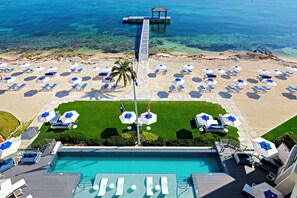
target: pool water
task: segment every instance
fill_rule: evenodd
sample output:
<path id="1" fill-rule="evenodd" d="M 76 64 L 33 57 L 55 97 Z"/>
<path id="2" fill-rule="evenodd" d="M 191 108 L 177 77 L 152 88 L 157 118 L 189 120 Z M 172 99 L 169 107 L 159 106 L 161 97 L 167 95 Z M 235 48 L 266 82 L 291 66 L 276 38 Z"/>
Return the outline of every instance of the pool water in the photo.
<path id="1" fill-rule="evenodd" d="M 94 156 L 94 153 L 90 154 L 70 153 L 58 153 L 57 158 L 53 161 L 50 172 L 79 172 L 85 177 L 92 177 L 98 174 L 164 174 L 176 174 L 176 178 L 181 178 L 190 177 L 191 173 L 198 173 L 221 172 L 218 156 L 211 156 L 209 157 L 205 155 L 189 153 L 169 153 L 103 153 L 105 154 L 99 153 L 98 156 Z"/>

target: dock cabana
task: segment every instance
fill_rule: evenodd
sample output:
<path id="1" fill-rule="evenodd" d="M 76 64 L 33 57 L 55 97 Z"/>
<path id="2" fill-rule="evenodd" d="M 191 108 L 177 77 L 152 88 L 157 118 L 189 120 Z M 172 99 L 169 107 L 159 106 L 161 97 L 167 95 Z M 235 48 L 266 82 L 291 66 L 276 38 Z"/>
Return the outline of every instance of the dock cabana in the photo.
<path id="1" fill-rule="evenodd" d="M 152 18 L 154 18 L 154 14 L 157 13 L 158 13 L 158 18 L 162 17 L 161 16 L 161 13 L 164 13 L 165 17 L 164 15 L 165 19 L 167 16 L 167 9 L 163 8 L 152 8 Z"/>

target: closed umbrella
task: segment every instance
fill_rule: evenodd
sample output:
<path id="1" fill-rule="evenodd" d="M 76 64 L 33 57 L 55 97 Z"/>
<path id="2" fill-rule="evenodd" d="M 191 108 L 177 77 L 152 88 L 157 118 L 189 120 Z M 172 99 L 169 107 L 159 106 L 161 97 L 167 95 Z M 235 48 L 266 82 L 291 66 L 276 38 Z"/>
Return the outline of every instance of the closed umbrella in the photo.
<path id="1" fill-rule="evenodd" d="M 178 85 L 181 85 L 185 83 L 183 82 L 185 82 L 183 78 L 175 78 L 174 83 Z"/>
<path id="2" fill-rule="evenodd" d="M 78 77 L 74 77 L 70 79 L 69 82 L 71 84 L 78 84 L 82 82 L 82 79 Z"/>
<path id="3" fill-rule="evenodd" d="M 164 66 L 166 65 L 160 64 L 155 67 L 160 70 L 164 70 L 168 67 Z"/>
<path id="4" fill-rule="evenodd" d="M 278 84 L 276 82 L 271 79 L 264 79 L 262 82 L 268 85 L 272 86 L 276 86 Z"/>
<path id="5" fill-rule="evenodd" d="M 142 113 L 140 117 L 141 122 L 144 124 L 149 125 L 154 123 L 157 122 L 157 115 L 151 112 L 150 113 L 148 112 L 144 112 L 146 113 Z"/>
<path id="6" fill-rule="evenodd" d="M 48 81 L 49 79 L 49 77 L 43 76 L 37 79 L 37 83 L 44 83 Z"/>
<path id="7" fill-rule="evenodd" d="M 246 86 L 248 83 L 245 81 L 241 79 L 236 79 L 234 80 L 235 84 L 237 84 L 239 86 Z"/>
<path id="8" fill-rule="evenodd" d="M 202 69 L 203 72 L 208 74 L 213 73 L 213 70 L 206 68 L 207 69 Z"/>
<path id="9" fill-rule="evenodd" d="M 9 77 L 5 77 L 4 80 L 6 83 L 11 83 L 15 81 L 17 79 L 15 77 L 7 76 Z"/>
<path id="10" fill-rule="evenodd" d="M 224 74 L 225 72 L 223 69 L 219 68 L 215 70 L 215 72 L 220 74 Z"/>
<path id="11" fill-rule="evenodd" d="M 210 78 L 206 78 L 205 81 L 208 85 L 213 85 L 217 84 L 217 81 L 214 79 Z"/>
<path id="12" fill-rule="evenodd" d="M 223 120 L 226 124 L 230 126 L 237 127 L 241 125 L 241 123 L 238 118 L 239 117 L 230 114 L 226 114 L 222 116 Z"/>
<path id="13" fill-rule="evenodd" d="M 270 157 L 275 155 L 278 154 L 278 150 L 276 148 L 275 144 L 263 138 L 259 137 L 257 138 L 252 140 L 252 145 L 253 143 L 254 150 L 265 157 Z"/>
<path id="14" fill-rule="evenodd" d="M 61 117 L 60 120 L 64 123 L 68 123 L 75 122 L 79 116 L 79 115 L 76 111 L 72 110 L 74 111 L 69 111 L 64 113 Z"/>
<path id="15" fill-rule="evenodd" d="M 231 68 L 237 71 L 239 71 L 243 69 L 239 66 L 234 66 Z"/>
<path id="16" fill-rule="evenodd" d="M 110 72 L 112 69 L 109 67 L 104 67 L 103 70 L 105 72 Z"/>
<path id="17" fill-rule="evenodd" d="M 194 66 L 190 65 L 191 64 L 188 64 L 184 65 L 185 70 L 186 69 L 191 69 L 189 70 L 194 69 Z"/>
<path id="18" fill-rule="evenodd" d="M 136 120 L 136 116 L 135 112 L 127 111 L 126 111 L 120 116 L 119 117 L 120 121 L 124 124 L 131 124 L 135 122 Z"/>
<path id="19" fill-rule="evenodd" d="M 297 71 L 297 68 L 292 67 L 288 66 L 288 67 L 285 68 L 292 71 Z"/>
<path id="20" fill-rule="evenodd" d="M 38 116 L 38 121 L 41 122 L 48 122 L 53 119 L 56 115 L 57 114 L 53 111 L 51 111 L 47 112 L 49 111 L 45 112 Z"/>
<path id="21" fill-rule="evenodd" d="M 18 149 L 20 145 L 21 141 L 20 137 L 16 138 L 12 138 L 0 144 L 0 159 L 2 159 L 17 152 Z"/>

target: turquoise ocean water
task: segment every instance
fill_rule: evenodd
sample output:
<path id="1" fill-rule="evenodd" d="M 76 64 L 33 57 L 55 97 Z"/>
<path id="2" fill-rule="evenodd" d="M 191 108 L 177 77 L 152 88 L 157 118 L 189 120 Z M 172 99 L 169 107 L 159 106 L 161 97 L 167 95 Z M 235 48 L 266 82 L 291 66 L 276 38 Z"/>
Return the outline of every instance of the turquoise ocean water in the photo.
<path id="1" fill-rule="evenodd" d="M 132 174 L 176 174 L 178 178 L 190 177 L 190 173 L 197 173 L 220 172 L 220 171 L 216 157 L 172 157 L 168 158 L 164 157 L 98 157 L 76 156 L 60 156 L 58 160 L 55 164 L 51 172 L 80 172 L 85 177 L 94 177 L 97 173 L 106 174 L 110 173 L 111 174 Z"/>
<path id="2" fill-rule="evenodd" d="M 165 7 L 169 9 L 169 14 L 172 18 L 172 23 L 166 27 L 166 31 L 157 31 L 158 27 L 154 27 L 154 31 L 151 35 L 151 49 L 163 48 L 174 51 L 197 52 L 202 50 L 218 52 L 228 50 L 253 50 L 259 47 L 284 55 L 297 57 L 297 0 L 227 0 L 223 1 L 219 0 L 121 0 L 0 0 L 0 50 L 16 49 L 23 50 L 71 49 L 84 51 L 91 50 L 97 50 L 105 52 L 132 51 L 135 45 L 135 36 L 138 28 L 134 25 L 122 24 L 122 17 L 133 15 L 150 15 L 151 7 Z"/>

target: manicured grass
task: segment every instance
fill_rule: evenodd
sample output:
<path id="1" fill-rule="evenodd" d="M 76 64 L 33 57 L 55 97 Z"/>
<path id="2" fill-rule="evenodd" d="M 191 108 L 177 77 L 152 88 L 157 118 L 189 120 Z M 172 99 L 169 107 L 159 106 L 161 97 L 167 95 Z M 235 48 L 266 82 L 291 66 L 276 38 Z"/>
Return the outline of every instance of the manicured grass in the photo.
<path id="1" fill-rule="evenodd" d="M 19 125 L 20 124 L 17 118 L 11 114 L 7 112 L 0 111 L 0 135 L 6 139 L 9 137 L 10 133 L 14 131 Z"/>
<path id="2" fill-rule="evenodd" d="M 36 143 L 46 138 L 56 138 L 62 133 L 81 133 L 90 138 L 106 138 L 114 135 L 118 135 L 127 129 L 127 125 L 121 123 L 119 119 L 120 111 L 120 102 L 116 101 L 111 102 L 109 101 L 78 101 L 60 105 L 56 110 L 62 114 L 67 111 L 76 110 L 80 115 L 78 119 L 77 128 L 61 132 L 55 132 L 51 130 L 49 125 L 42 125 L 41 132 L 35 142 Z M 171 102 L 160 101 L 156 102 L 150 102 L 151 106 L 151 112 L 158 114 L 158 122 L 151 125 L 151 129 L 150 132 L 159 135 L 165 140 L 172 140 L 177 138 L 190 139 L 200 136 L 200 132 L 196 127 L 193 119 L 196 114 L 203 112 L 210 114 L 216 118 L 217 118 L 219 114 L 225 114 L 226 112 L 220 105 L 204 102 Z M 147 111 L 148 102 L 143 102 L 138 102 L 139 115 L 142 113 Z M 134 103 L 131 101 L 124 101 L 123 103 L 126 111 L 134 111 Z M 228 135 L 237 138 L 238 136 L 236 128 L 229 127 Z"/>
<path id="3" fill-rule="evenodd" d="M 294 117 L 280 125 L 270 131 L 262 136 L 264 138 L 268 140 L 273 142 L 276 138 L 282 135 L 287 132 L 294 132 L 292 133 L 297 134 L 297 116 Z"/>

